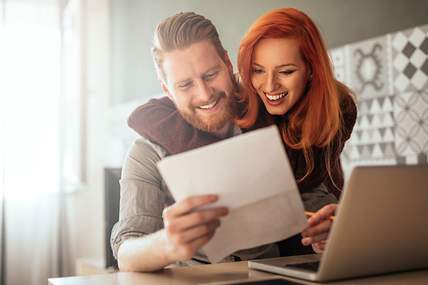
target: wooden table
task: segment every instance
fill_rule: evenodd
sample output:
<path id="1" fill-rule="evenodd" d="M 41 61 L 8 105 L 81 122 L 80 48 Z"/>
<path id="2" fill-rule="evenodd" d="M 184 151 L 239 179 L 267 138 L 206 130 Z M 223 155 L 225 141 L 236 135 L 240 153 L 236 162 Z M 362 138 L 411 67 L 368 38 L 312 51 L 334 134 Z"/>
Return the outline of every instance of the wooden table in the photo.
<path id="1" fill-rule="evenodd" d="M 99 275 L 75 277 L 57 278 L 49 279 L 49 285 L 143 285 L 147 284 L 172 285 L 183 285 L 215 283 L 223 281 L 252 280 L 274 277 L 278 277 L 299 282 L 303 284 L 321 284 L 319 283 L 312 283 L 285 277 L 248 269 L 246 261 L 237 262 L 207 265 L 200 265 L 188 267 L 178 267 L 167 269 L 154 273 L 129 273 L 123 272 Z M 392 274 L 334 282 L 335 285 L 365 284 L 372 285 L 386 284 L 391 285 L 415 285 L 428 284 L 428 270 L 422 270 L 409 272 Z M 302 257 L 290 257 L 290 261 L 295 260 L 303 261 Z M 321 283 L 324 284 L 332 284 L 334 283 Z"/>

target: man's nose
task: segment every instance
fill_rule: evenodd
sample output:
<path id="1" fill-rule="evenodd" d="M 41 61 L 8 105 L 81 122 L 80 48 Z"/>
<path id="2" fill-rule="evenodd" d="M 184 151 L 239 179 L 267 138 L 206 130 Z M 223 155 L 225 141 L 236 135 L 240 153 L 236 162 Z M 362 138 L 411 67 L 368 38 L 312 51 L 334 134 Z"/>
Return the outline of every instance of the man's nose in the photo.
<path id="1" fill-rule="evenodd" d="M 198 87 L 197 91 L 199 93 L 197 94 L 200 101 L 206 103 L 210 101 L 213 95 L 213 88 L 209 86 L 210 85 L 206 82 L 202 81 L 198 83 Z"/>

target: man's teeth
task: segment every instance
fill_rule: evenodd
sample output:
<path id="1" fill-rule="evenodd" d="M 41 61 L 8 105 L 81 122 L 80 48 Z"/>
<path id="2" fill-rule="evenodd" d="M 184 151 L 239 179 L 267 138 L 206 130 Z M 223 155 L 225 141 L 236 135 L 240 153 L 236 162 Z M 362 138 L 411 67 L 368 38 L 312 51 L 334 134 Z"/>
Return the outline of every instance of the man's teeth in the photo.
<path id="1" fill-rule="evenodd" d="M 204 109 L 210 109 L 216 105 L 217 101 L 216 101 L 212 102 L 213 103 L 207 105 L 199 106 L 199 108 Z"/>
<path id="2" fill-rule="evenodd" d="M 276 95 L 269 95 L 265 93 L 266 97 L 271 101 L 275 101 L 280 99 L 284 97 L 288 94 L 288 92 L 284 92 Z"/>

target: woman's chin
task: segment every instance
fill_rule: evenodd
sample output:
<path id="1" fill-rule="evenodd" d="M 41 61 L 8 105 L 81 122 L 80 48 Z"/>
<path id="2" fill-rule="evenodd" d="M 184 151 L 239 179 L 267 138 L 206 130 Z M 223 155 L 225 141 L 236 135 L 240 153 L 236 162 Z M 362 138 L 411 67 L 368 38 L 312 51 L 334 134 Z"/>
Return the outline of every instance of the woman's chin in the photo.
<path id="1" fill-rule="evenodd" d="M 281 105 L 274 106 L 265 103 L 265 107 L 269 114 L 274 115 L 284 115 L 288 110 L 287 106 Z"/>

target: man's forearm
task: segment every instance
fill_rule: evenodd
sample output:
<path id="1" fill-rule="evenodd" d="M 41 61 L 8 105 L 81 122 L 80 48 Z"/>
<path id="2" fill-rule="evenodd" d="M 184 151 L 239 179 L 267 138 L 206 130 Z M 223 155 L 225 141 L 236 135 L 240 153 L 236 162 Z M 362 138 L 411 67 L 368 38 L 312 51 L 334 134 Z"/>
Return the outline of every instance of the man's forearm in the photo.
<path id="1" fill-rule="evenodd" d="M 163 228 L 162 230 L 140 238 L 130 239 L 124 241 L 119 248 L 118 253 L 118 266 L 121 271 L 127 271 L 150 272 L 159 270 L 174 262 L 174 261 L 168 259 L 166 252 L 165 230 Z"/>

